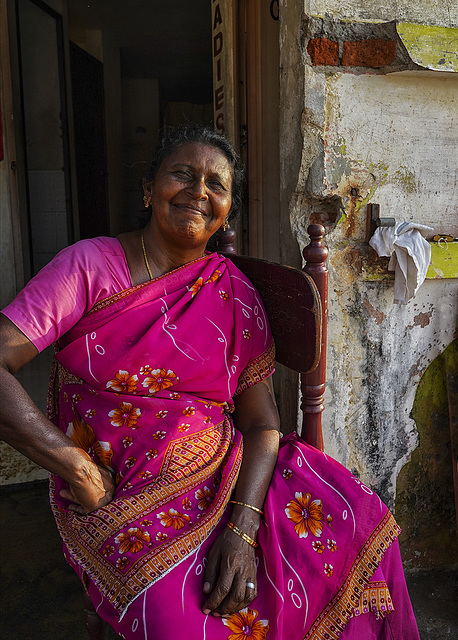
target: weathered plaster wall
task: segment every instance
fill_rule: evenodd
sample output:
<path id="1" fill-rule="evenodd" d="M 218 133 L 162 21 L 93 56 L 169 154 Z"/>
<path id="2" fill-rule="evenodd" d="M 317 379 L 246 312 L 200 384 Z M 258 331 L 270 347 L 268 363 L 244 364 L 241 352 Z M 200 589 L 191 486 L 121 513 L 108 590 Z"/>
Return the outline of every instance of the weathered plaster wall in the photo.
<path id="1" fill-rule="evenodd" d="M 418 0 L 414 2 L 410 0 L 381 0 L 377 2 L 373 0 L 304 0 L 304 10 L 309 15 L 330 15 L 335 18 L 351 20 L 375 20 L 388 21 L 393 19 L 422 24 L 429 24 L 453 27 L 458 27 L 458 6 L 454 0 L 444 0 L 440 2 L 436 0 Z"/>
<path id="2" fill-rule="evenodd" d="M 411 412 L 419 381 L 426 368 L 456 337 L 457 297 L 456 278 L 427 280 L 407 305 L 393 305 L 393 279 L 386 274 L 387 259 L 380 259 L 366 242 L 366 204 L 379 202 L 382 216 L 428 224 L 437 232 L 458 236 L 455 153 L 457 124 L 456 98 L 458 85 L 456 74 L 427 71 L 410 58 L 392 20 L 414 21 L 450 27 L 456 25 L 451 4 L 415 3 L 358 3 L 302 2 L 300 56 L 292 73 L 304 91 L 289 94 L 288 113 L 300 112 L 300 143 L 294 140 L 301 166 L 282 183 L 283 199 L 289 198 L 290 221 L 301 248 L 307 241 L 305 230 L 311 221 L 324 224 L 329 251 L 329 303 L 326 408 L 323 416 L 325 449 L 373 487 L 395 511 L 396 482 L 400 471 L 419 444 L 419 429 Z M 292 23 L 282 25 L 283 48 L 297 46 Z M 417 496 L 408 494 L 416 489 L 411 482 L 403 491 L 404 516 Z M 282 164 L 287 167 L 296 161 L 287 145 L 281 147 Z M 294 54 L 282 52 L 281 68 L 294 58 Z M 438 553 L 431 563 L 447 563 L 443 553 Z"/>
<path id="3" fill-rule="evenodd" d="M 458 341 L 454 341 L 426 368 L 417 387 L 412 412 L 420 437 L 419 447 L 413 452 L 410 463 L 404 466 L 398 477 L 396 500 L 396 517 L 402 528 L 404 560 L 407 565 L 428 567 L 442 563 L 453 564 L 458 562 L 458 546 L 456 542 L 456 515 L 454 507 L 454 488 L 451 443 L 451 430 L 456 434 L 458 399 Z M 455 441 L 454 456 L 458 460 L 458 452 Z"/>

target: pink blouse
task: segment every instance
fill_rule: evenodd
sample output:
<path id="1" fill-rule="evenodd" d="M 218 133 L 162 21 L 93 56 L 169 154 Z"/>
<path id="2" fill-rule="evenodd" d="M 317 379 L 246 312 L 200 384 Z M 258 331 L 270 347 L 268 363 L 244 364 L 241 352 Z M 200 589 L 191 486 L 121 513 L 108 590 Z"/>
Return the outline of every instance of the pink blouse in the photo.
<path id="1" fill-rule="evenodd" d="M 2 312 L 35 346 L 40 352 L 66 333 L 71 328 L 100 300 L 132 286 L 131 278 L 125 254 L 118 239 L 107 237 L 82 240 L 64 249 L 30 281 L 17 296 Z"/>

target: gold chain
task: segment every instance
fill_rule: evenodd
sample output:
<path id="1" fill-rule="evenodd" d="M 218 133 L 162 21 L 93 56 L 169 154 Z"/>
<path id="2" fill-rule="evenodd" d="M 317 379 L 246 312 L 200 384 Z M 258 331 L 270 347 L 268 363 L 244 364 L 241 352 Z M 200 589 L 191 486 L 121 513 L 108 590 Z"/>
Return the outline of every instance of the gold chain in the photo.
<path id="1" fill-rule="evenodd" d="M 153 278 L 151 270 L 149 264 L 146 252 L 143 234 L 143 229 L 141 232 L 141 242 L 143 254 L 145 265 L 149 275 L 150 280 L 154 279 Z"/>

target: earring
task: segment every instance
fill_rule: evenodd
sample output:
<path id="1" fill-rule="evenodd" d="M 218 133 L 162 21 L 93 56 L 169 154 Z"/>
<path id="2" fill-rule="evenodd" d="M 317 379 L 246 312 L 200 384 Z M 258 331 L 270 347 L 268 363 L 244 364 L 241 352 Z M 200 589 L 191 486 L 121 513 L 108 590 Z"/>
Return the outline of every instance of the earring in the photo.
<path id="1" fill-rule="evenodd" d="M 228 226 L 228 219 L 226 218 L 222 226 L 223 231 L 226 231 Z"/>
<path id="2" fill-rule="evenodd" d="M 143 196 L 143 200 L 145 208 L 149 208 L 149 203 L 148 198 L 145 194 L 145 196 Z"/>

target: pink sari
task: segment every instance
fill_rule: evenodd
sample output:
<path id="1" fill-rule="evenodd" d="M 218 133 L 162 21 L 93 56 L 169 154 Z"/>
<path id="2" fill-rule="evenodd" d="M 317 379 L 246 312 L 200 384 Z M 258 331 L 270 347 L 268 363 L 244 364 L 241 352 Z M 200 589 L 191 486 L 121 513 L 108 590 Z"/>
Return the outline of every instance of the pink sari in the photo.
<path id="1" fill-rule="evenodd" d="M 264 507 L 264 517 L 258 536 L 258 597 L 249 607 L 225 620 L 201 613 L 203 574 L 209 549 L 229 518 L 228 502 L 235 485 L 243 454 L 242 438 L 231 422 L 234 396 L 274 372 L 274 349 L 265 311 L 254 288 L 231 262 L 214 253 L 145 284 L 128 289 L 100 302 L 61 340 L 49 400 L 49 416 L 99 463 L 115 471 L 118 483 L 112 503 L 86 516 L 75 515 L 58 493 L 64 484 L 57 476 L 51 480 L 51 504 L 67 558 L 85 584 L 99 613 L 126 639 L 170 638 L 238 640 L 338 638 L 350 620 L 349 630 L 359 617 L 376 621 L 378 638 L 386 615 L 396 608 L 381 565 L 384 555 L 390 560 L 399 528 L 379 498 L 340 465 L 292 435 L 283 438 L 278 461 Z M 385 637 L 417 638 L 411 611 L 402 617 L 402 635 Z M 396 557 L 385 564 L 399 583 L 402 567 Z M 399 601 L 404 612 L 405 594 L 400 586 Z"/>

